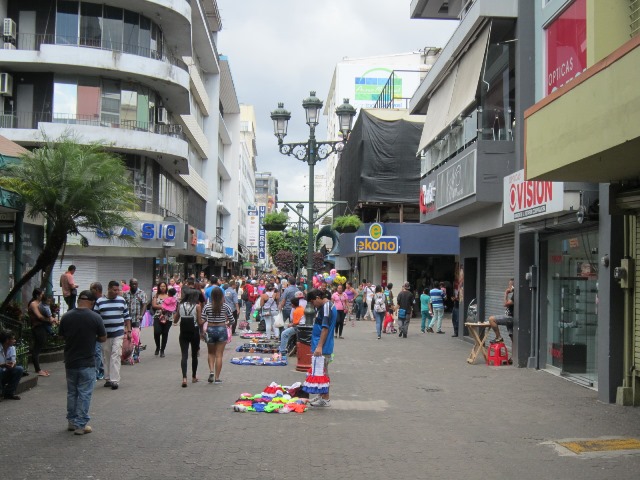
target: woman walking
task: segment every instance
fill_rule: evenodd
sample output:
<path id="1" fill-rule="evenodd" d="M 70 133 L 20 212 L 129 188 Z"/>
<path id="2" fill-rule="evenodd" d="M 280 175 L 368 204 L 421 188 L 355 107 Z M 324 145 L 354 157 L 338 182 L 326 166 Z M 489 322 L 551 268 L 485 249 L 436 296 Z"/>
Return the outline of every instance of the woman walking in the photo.
<path id="1" fill-rule="evenodd" d="M 192 369 L 192 383 L 198 382 L 197 374 L 198 360 L 198 354 L 200 347 L 200 337 L 201 327 L 204 323 L 201 314 L 201 306 L 199 302 L 200 291 L 190 288 L 185 288 L 183 291 L 183 298 L 174 316 L 174 325 L 180 324 L 179 342 L 181 351 L 182 388 L 187 388 L 187 365 L 189 350 L 191 346 Z"/>
<path id="2" fill-rule="evenodd" d="M 334 335 L 334 338 L 338 338 L 342 339 L 342 337 L 346 313 L 348 307 L 347 302 L 348 300 L 346 295 L 343 291 L 343 286 L 338 284 L 336 291 L 331 297 L 334 305 L 337 311 L 337 318 Z"/>
<path id="3" fill-rule="evenodd" d="M 373 312 L 375 318 L 376 324 L 376 330 L 378 339 L 381 339 L 381 334 L 383 322 L 387 308 L 386 307 L 386 299 L 384 293 L 382 293 L 382 287 L 378 285 L 375 287 L 375 291 L 372 302 Z"/>
<path id="4" fill-rule="evenodd" d="M 214 288 L 211 292 L 211 302 L 206 304 L 202 313 L 203 318 L 206 322 L 206 339 L 208 351 L 208 362 L 210 373 L 208 379 L 209 383 L 221 384 L 220 376 L 224 349 L 228 339 L 228 334 L 227 327 L 233 322 L 234 318 L 230 308 L 224 301 L 224 297 L 221 288 Z"/>
<path id="5" fill-rule="evenodd" d="M 276 339 L 279 338 L 279 329 L 273 327 L 274 319 L 278 312 L 278 305 L 279 293 L 275 291 L 274 285 L 272 283 L 268 283 L 265 288 L 265 292 L 260 296 L 262 305 L 261 314 L 265 321 L 266 330 L 265 333 L 269 339 L 274 335 Z"/>
<path id="6" fill-rule="evenodd" d="M 48 333 L 47 328 L 56 323 L 53 317 L 46 317 L 41 313 L 40 306 L 44 295 L 43 290 L 39 288 L 35 288 L 32 293 L 32 298 L 28 305 L 28 315 L 31 321 L 33 341 L 32 360 L 35 370 L 38 376 L 48 377 L 50 375 L 48 371 L 40 369 L 39 356 L 46 343 Z"/>
<path id="7" fill-rule="evenodd" d="M 152 308 L 154 311 L 154 339 L 156 347 L 155 352 L 156 356 L 160 354 L 160 357 L 165 358 L 165 349 L 167 344 L 169 331 L 172 323 L 170 318 L 163 314 L 162 309 L 162 303 L 168 296 L 168 291 L 167 282 L 162 281 L 157 284 L 157 289 L 152 301 Z"/>

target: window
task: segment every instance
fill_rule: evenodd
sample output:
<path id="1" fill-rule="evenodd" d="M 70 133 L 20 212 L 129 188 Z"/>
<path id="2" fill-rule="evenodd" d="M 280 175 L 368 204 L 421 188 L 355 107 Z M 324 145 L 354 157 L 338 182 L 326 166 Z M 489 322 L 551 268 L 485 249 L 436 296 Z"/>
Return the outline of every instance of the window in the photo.
<path id="1" fill-rule="evenodd" d="M 77 45 L 78 41 L 78 17 L 79 5 L 77 1 L 64 1 L 60 0 L 57 2 L 56 19 L 56 44 L 67 45 Z"/>
<path id="2" fill-rule="evenodd" d="M 123 83 L 121 92 L 120 115 L 120 124 L 128 128 L 138 128 L 137 124 L 137 112 L 138 94 L 135 85 L 128 83 Z"/>
<path id="3" fill-rule="evenodd" d="M 75 123 L 78 103 L 77 84 L 77 78 L 70 76 L 56 75 L 54 81 L 53 104 L 53 119 L 54 123 Z"/>
<path id="4" fill-rule="evenodd" d="M 115 7 L 105 6 L 104 9 L 103 32 L 102 47 L 109 50 L 122 51 L 123 41 L 123 32 L 124 28 L 123 19 L 123 10 Z"/>
<path id="5" fill-rule="evenodd" d="M 159 176 L 158 200 L 158 204 L 162 212 L 165 216 L 170 215 L 183 219 L 185 218 L 186 207 L 185 202 L 184 188 L 171 177 L 162 172 Z"/>
<path id="6" fill-rule="evenodd" d="M 110 80 L 103 80 L 102 88 L 101 117 L 101 121 L 104 126 L 111 126 L 118 127 L 120 123 L 120 86 L 118 82 Z"/>
<path id="7" fill-rule="evenodd" d="M 93 78 L 81 77 L 78 82 L 78 86 L 77 117 L 78 123 L 94 125 L 99 125 L 100 119 L 100 100 L 101 96 L 100 89 L 100 82 L 98 78 Z"/>
<path id="8" fill-rule="evenodd" d="M 80 33 L 80 45 L 97 48 L 101 48 L 102 28 L 102 5 L 89 3 L 82 3 L 81 6 Z"/>
<path id="9" fill-rule="evenodd" d="M 140 21 L 140 17 L 137 13 L 126 10 L 124 12 L 124 24 L 123 51 L 138 55 L 139 53 L 139 35 L 140 29 L 139 25 Z"/>
<path id="10" fill-rule="evenodd" d="M 150 57 L 151 45 L 151 21 L 147 18 L 141 15 L 140 20 L 139 43 L 140 48 L 138 54 L 142 56 Z"/>

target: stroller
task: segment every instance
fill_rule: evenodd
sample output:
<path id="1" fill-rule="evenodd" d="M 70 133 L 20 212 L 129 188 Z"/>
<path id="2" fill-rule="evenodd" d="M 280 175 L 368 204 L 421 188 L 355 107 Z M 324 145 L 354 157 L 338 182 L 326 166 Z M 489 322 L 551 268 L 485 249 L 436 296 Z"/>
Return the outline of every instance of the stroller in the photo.
<path id="1" fill-rule="evenodd" d="M 133 339 L 130 339 L 126 336 L 125 336 L 122 343 L 121 364 L 126 365 L 126 364 L 130 365 L 134 365 L 134 355 L 135 345 Z"/>

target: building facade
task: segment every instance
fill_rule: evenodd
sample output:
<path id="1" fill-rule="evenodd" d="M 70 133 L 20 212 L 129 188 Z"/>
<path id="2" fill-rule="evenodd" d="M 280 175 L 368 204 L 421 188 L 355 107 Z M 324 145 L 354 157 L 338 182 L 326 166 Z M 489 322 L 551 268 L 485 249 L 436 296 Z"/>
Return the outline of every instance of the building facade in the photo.
<path id="1" fill-rule="evenodd" d="M 228 95 L 221 95 L 222 71 L 229 71 L 219 57 L 215 41 L 222 25 L 215 0 L 157 2 L 142 1 L 129 4 L 116 0 L 109 2 L 71 1 L 41 2 L 30 0 L 0 0 L 4 31 L 4 48 L 0 50 L 0 70 L 5 83 L 0 103 L 1 110 L 0 133 L 28 149 L 42 145 L 43 134 L 52 139 L 69 133 L 82 142 L 103 142 L 126 162 L 140 204 L 136 219 L 140 241 L 133 250 L 117 244 L 104 245 L 94 232 L 85 232 L 95 241 L 87 248 L 80 247 L 78 239 L 70 238 L 62 271 L 70 262 L 77 265 L 82 288 L 88 287 L 88 281 L 138 277 L 142 288 L 148 289 L 156 279 L 224 267 L 237 248 L 237 233 L 224 227 L 234 224 L 237 207 L 227 213 L 218 206 L 222 197 L 237 198 L 237 192 L 230 185 L 237 168 L 225 164 L 226 156 L 237 159 L 237 152 L 233 152 L 231 130 L 239 127 L 239 112 L 225 106 L 234 104 Z"/>
<path id="2" fill-rule="evenodd" d="M 241 149 L 240 156 L 240 191 L 238 212 L 239 236 L 239 249 L 243 262 L 242 269 L 250 274 L 257 259 L 257 237 L 253 223 L 255 222 L 254 215 L 249 216 L 249 212 L 255 212 L 256 208 L 255 185 L 257 158 L 256 132 L 257 124 L 253 105 L 240 104 L 241 113 L 240 144 Z"/>

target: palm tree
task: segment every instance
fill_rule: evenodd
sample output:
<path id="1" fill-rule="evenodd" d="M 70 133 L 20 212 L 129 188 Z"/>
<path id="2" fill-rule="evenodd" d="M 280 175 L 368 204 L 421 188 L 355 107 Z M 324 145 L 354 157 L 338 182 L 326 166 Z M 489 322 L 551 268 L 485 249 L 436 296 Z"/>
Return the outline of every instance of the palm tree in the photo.
<path id="1" fill-rule="evenodd" d="M 44 217 L 46 226 L 45 245 L 32 268 L 19 279 L 0 306 L 1 312 L 25 284 L 40 271 L 45 272 L 44 285 L 59 254 L 66 244 L 68 234 L 81 235 L 83 243 L 88 244 L 81 232 L 100 230 L 107 233 L 118 227 L 131 228 L 130 212 L 137 210 L 137 200 L 126 168 L 119 156 L 106 150 L 104 146 L 96 143 L 85 145 L 79 143 L 72 135 L 67 133 L 55 140 L 44 137 L 44 145 L 23 156 L 20 162 L 8 166 L 0 180 L 0 185 L 20 195 L 27 206 L 26 214 L 31 218 Z"/>

